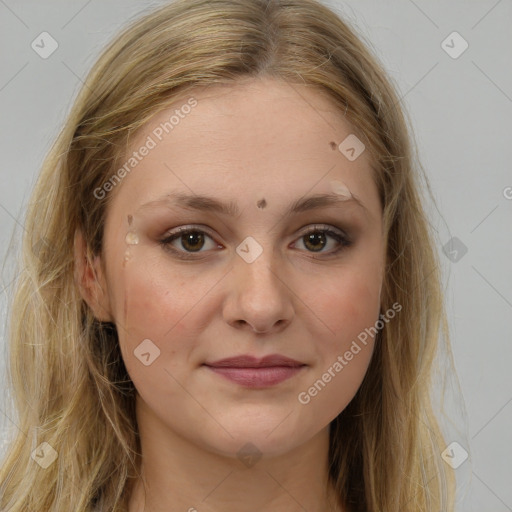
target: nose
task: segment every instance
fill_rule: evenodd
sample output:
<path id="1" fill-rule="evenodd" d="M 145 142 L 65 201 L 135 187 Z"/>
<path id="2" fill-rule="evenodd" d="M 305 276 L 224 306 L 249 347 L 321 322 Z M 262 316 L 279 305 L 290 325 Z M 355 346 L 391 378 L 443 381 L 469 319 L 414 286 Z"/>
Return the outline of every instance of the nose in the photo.
<path id="1" fill-rule="evenodd" d="M 273 265 L 271 259 L 264 256 L 265 252 L 250 264 L 238 257 L 230 276 L 228 296 L 224 304 L 223 314 L 226 321 L 230 326 L 239 329 L 247 329 L 259 334 L 280 332 L 289 325 L 294 315 L 293 292 L 282 273 Z"/>

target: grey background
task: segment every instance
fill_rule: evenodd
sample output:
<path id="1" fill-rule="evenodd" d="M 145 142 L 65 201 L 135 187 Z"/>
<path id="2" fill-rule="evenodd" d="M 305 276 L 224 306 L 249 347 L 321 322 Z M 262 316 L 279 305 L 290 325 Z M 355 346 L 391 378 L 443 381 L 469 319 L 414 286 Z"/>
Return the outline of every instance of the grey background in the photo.
<path id="1" fill-rule="evenodd" d="M 457 470 L 460 511 L 512 512 L 512 380 L 510 368 L 512 360 L 512 198 L 511 145 L 512 92 L 512 4 L 510 0 L 454 1 L 396 0 L 390 1 L 323 1 L 342 14 L 374 50 L 401 91 L 402 105 L 411 113 L 420 157 L 429 177 L 439 209 L 431 208 L 431 222 L 437 228 L 455 362 L 462 395 L 457 391 L 455 378 L 450 384 L 447 407 L 448 419 L 443 420 L 449 441 L 457 441 L 470 456 Z M 16 239 L 7 258 L 14 229 L 19 237 L 25 205 L 39 168 L 86 74 L 104 45 L 130 17 L 162 2 L 130 1 L 28 1 L 0 0 L 0 108 L 1 151 L 0 174 L 0 262 L 4 263 L 0 284 L 0 435 L 0 452 L 5 444 L 5 430 L 17 421 L 5 413 L 8 397 L 4 391 L 6 306 L 11 293 L 13 251 L 18 245 Z M 43 31 L 48 31 L 60 46 L 48 59 L 43 59 L 30 47 L 33 40 Z M 451 32 L 458 31 L 470 46 L 457 58 L 450 57 L 440 45 Z M 447 258 L 442 247 L 456 236 L 467 248 L 467 253 L 456 263 Z"/>

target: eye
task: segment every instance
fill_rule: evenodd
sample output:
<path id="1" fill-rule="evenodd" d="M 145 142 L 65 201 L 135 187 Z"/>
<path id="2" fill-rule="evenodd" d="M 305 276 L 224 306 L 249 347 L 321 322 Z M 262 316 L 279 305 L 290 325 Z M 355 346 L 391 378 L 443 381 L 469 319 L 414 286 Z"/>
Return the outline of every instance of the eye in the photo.
<path id="1" fill-rule="evenodd" d="M 224 248 L 214 240 L 205 230 L 192 226 L 185 226 L 176 229 L 159 242 L 166 250 L 170 251 L 178 257 L 185 259 L 191 259 L 195 257 L 194 253 L 206 252 L 201 250 L 204 249 Z M 307 252 L 318 253 L 327 256 L 334 255 L 351 245 L 352 241 L 345 235 L 343 231 L 323 225 L 314 225 L 303 234 L 294 245 L 302 243 Z M 329 239 L 331 239 L 332 250 L 324 251 L 325 247 L 329 247 Z M 208 247 L 208 240 L 211 245 Z"/>
<path id="2" fill-rule="evenodd" d="M 205 230 L 193 227 L 179 227 L 160 242 L 166 249 L 173 252 L 179 257 L 185 258 L 190 257 L 187 253 L 194 253 L 201 252 L 201 249 L 205 247 L 205 242 L 208 238 L 211 242 L 210 249 L 216 247 L 221 248 Z M 181 246 L 181 248 L 176 248 L 176 245 Z"/>
<path id="3" fill-rule="evenodd" d="M 345 248 L 350 246 L 352 243 L 342 231 L 332 229 L 328 226 L 316 225 L 311 228 L 298 239 L 309 252 L 320 253 L 328 255 L 332 255 L 336 254 Z M 328 251 L 323 251 L 324 248 L 329 246 L 329 238 L 335 242 L 330 245 L 334 246 L 334 250 Z"/>

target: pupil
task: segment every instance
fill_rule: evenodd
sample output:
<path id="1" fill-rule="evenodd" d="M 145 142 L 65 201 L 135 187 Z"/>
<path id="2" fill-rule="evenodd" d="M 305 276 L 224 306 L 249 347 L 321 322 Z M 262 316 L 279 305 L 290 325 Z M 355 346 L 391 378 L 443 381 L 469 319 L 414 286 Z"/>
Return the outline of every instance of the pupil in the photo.
<path id="1" fill-rule="evenodd" d="M 321 250 L 325 245 L 325 234 L 321 233 L 312 233 L 308 235 L 306 235 L 306 244 L 305 242 L 306 247 L 311 248 L 307 246 L 311 244 L 309 243 L 314 241 L 320 239 L 320 247 L 318 248 L 314 248 L 314 246 L 312 250 L 316 252 L 317 251 Z"/>
<path id="2" fill-rule="evenodd" d="M 204 234 L 197 232 L 188 233 L 182 236 L 182 242 L 184 247 L 188 250 L 195 251 L 200 250 L 204 242 Z M 199 247 L 196 246 L 199 245 Z"/>

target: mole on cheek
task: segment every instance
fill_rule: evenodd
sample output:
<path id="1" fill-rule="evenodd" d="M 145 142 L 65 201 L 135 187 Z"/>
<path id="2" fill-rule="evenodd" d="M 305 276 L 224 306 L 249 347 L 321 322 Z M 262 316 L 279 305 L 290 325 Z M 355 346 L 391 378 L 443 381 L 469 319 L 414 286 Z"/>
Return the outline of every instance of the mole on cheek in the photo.
<path id="1" fill-rule="evenodd" d="M 261 209 L 265 208 L 267 205 L 267 203 L 265 199 L 263 198 L 257 202 L 257 207 Z"/>
<path id="2" fill-rule="evenodd" d="M 333 141 L 332 140 L 329 144 L 332 150 L 336 150 L 337 146 L 337 144 Z"/>

